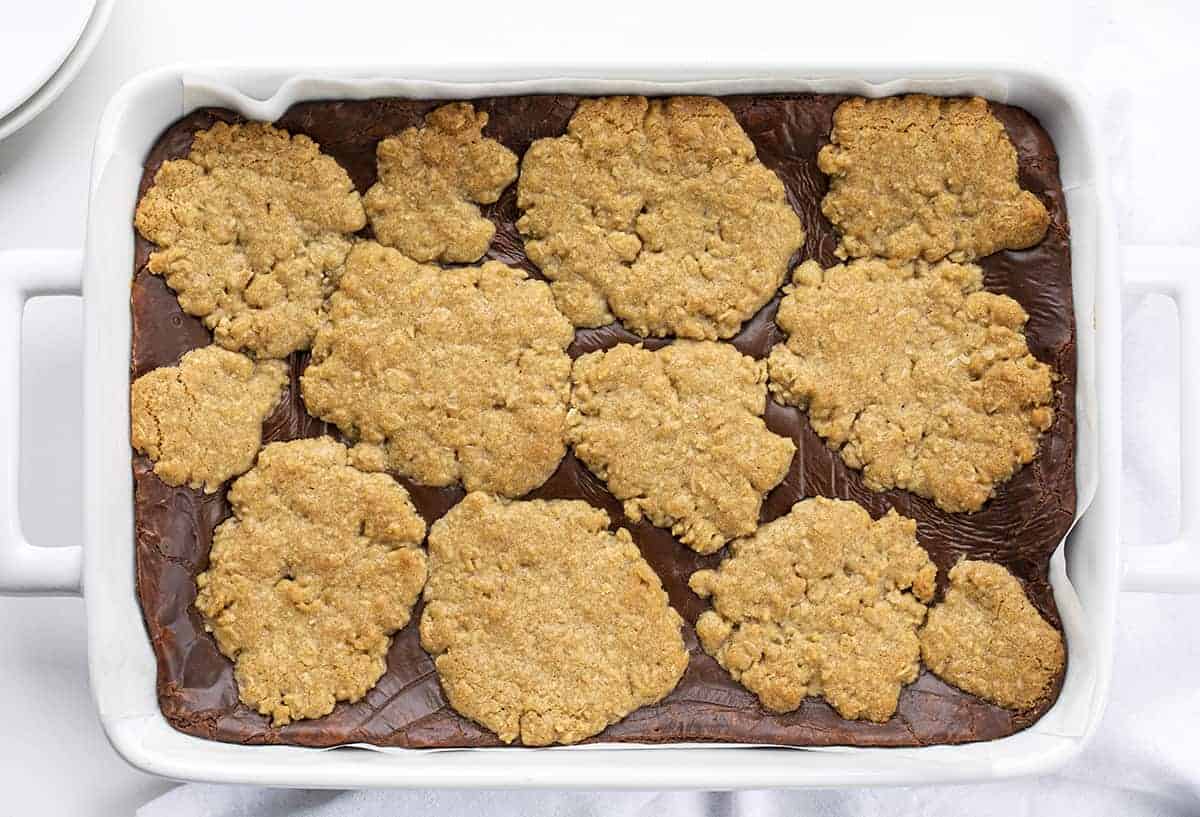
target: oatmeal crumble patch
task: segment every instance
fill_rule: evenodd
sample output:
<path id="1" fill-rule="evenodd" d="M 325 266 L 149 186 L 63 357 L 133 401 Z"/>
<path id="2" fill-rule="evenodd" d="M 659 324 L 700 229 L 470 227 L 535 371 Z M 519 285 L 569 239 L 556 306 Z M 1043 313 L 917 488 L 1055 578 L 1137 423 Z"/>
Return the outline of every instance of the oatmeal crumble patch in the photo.
<path id="1" fill-rule="evenodd" d="M 657 351 L 627 344 L 581 356 L 574 365 L 568 436 L 576 454 L 624 505 L 625 513 L 634 521 L 646 516 L 653 524 L 669 528 L 684 544 L 701 553 L 714 552 L 731 538 L 754 532 L 764 495 L 784 478 L 796 449 L 793 441 L 770 432 L 762 419 L 766 401 L 766 364 L 741 354 L 730 345 L 706 341 L 678 341 Z"/>
<path id="2" fill-rule="evenodd" d="M 933 673 L 966 691 L 1010 709 L 1027 710 L 1045 699 L 1066 664 L 1062 635 L 1040 616 L 1036 608 L 1030 603 L 1019 581 L 1001 565 L 975 560 L 962 560 L 949 572 L 950 584 L 943 601 L 931 609 L 925 626 L 920 631 L 922 657 Z"/>
<path id="3" fill-rule="evenodd" d="M 617 319 L 638 335 L 712 339 L 730 337 L 775 294 L 785 277 L 791 257 L 804 241 L 804 231 L 778 177 L 756 159 L 755 148 L 724 103 L 716 99 L 693 97 L 647 100 L 641 96 L 581 100 L 564 136 L 536 140 L 523 158 L 517 201 L 524 213 L 518 222 L 528 256 L 549 279 L 560 309 L 576 326 L 596 327 Z"/>
<path id="4" fill-rule="evenodd" d="M 681 618 L 670 606 L 659 578 L 643 558 L 625 528 L 610 531 L 608 514 L 581 501 L 512 501 L 473 492 L 432 526 L 429 539 L 430 575 L 421 622 L 422 646 L 433 655 L 442 687 L 455 710 L 494 731 L 507 744 L 518 740 L 528 746 L 579 742 L 642 706 L 657 702 L 676 686 L 689 660 L 681 635 Z"/>
<path id="5" fill-rule="evenodd" d="M 950 99 L 920 95 L 873 99 L 853 98 L 840 105 L 835 114 L 831 141 L 818 155 L 820 169 L 830 177 L 830 187 L 821 209 L 842 234 L 837 254 L 842 258 L 873 256 L 901 259 L 969 261 L 1003 249 L 1022 249 L 1040 242 L 1049 226 L 1049 213 L 1037 196 L 1019 186 L 1017 154 L 1004 129 L 982 98 Z"/>
<path id="6" fill-rule="evenodd" d="M 860 259 L 824 270 L 813 260 L 798 267 L 775 318 L 788 339 L 769 354 L 770 390 L 779 401 L 805 409 L 811 425 L 851 468 L 862 469 L 867 487 L 878 491 L 898 487 L 933 499 L 944 511 L 978 511 L 1002 482 L 1035 457 L 1041 433 L 1051 428 L 1054 372 L 1030 354 L 1024 333 L 1027 313 L 1011 298 L 982 290 L 982 270 L 974 265 Z"/>
<path id="7" fill-rule="evenodd" d="M 571 326 L 557 310 L 547 285 L 499 262 L 451 269 L 420 265 L 395 250 L 372 242 L 359 242 L 349 255 L 337 290 L 330 299 L 329 320 L 316 335 L 311 363 L 302 377 L 302 393 L 309 412 L 336 425 L 358 444 L 353 454 L 358 465 L 374 469 L 392 469 L 422 484 L 443 486 L 461 483 L 469 490 L 484 490 L 517 497 L 542 484 L 554 471 L 565 452 L 565 427 L 571 362 L 565 351 L 573 338 Z"/>
<path id="8" fill-rule="evenodd" d="M 164 162 L 137 207 L 134 224 L 143 237 L 159 246 L 147 262 L 150 272 L 164 277 L 185 311 L 202 319 L 220 346 L 266 358 L 283 358 L 293 351 L 307 349 L 320 322 L 323 305 L 350 247 L 349 236 L 367 223 L 360 199 L 346 171 L 304 135 L 292 135 L 264 123 L 218 124 L 195 135 L 188 158 Z"/>
<path id="9" fill-rule="evenodd" d="M 259 450 L 263 422 L 278 403 L 289 376 L 285 362 L 273 360 L 255 362 L 246 356 L 213 345 L 187 352 L 176 366 L 159 367 L 138 378 L 130 387 L 131 445 L 154 461 L 154 471 L 168 486 L 188 485 L 212 493 L 226 480 L 250 469 Z"/>
<path id="10" fill-rule="evenodd" d="M 423 128 L 409 128 L 402 133 L 380 141 L 377 147 L 379 181 L 367 192 L 363 202 L 378 242 L 396 248 L 416 261 L 474 262 L 484 255 L 496 232 L 493 223 L 481 215 L 478 205 L 494 203 L 517 176 L 517 156 L 497 141 L 481 136 L 488 114 L 475 111 L 470 103 L 459 102 L 442 106 L 427 114 Z"/>
<path id="11" fill-rule="evenodd" d="M 363 473 L 350 465 L 347 448 L 328 437 L 270 444 L 261 452 L 256 467 L 235 482 L 228 493 L 234 515 L 215 529 L 208 570 L 198 575 L 196 605 L 223 654 L 234 660 L 240 699 L 278 724 L 330 714 L 337 701 L 358 701 L 383 675 L 391 634 L 405 626 L 426 578 L 426 555 L 420 547 L 426 528 L 403 487 L 387 475 Z"/>
<path id="12" fill-rule="evenodd" d="M 845 718 L 884 722 L 894 714 L 902 686 L 917 679 L 920 651 L 916 633 L 934 591 L 936 568 L 915 539 L 916 523 L 892 511 L 875 522 L 857 503 L 817 497 L 796 503 L 788 514 L 761 527 L 753 536 L 733 541 L 730 554 L 717 569 L 696 571 L 689 584 L 701 597 L 711 597 L 713 608 L 703 613 L 695 626 L 703 648 L 774 712 L 791 712 L 808 696 L 822 696 Z"/>

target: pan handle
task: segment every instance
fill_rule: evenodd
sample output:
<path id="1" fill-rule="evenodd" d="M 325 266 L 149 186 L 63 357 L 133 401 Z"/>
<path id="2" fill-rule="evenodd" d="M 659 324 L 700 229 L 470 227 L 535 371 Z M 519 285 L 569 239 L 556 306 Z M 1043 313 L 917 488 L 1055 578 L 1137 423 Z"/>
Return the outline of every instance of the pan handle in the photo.
<path id="1" fill-rule="evenodd" d="M 1123 275 L 1125 292 L 1134 298 L 1156 293 L 1171 297 L 1178 309 L 1180 333 L 1180 482 L 1181 510 L 1180 530 L 1176 539 L 1168 543 L 1125 548 L 1122 581 L 1122 590 L 1165 593 L 1200 593 L 1200 268 L 1200 248 L 1136 246 L 1123 248 Z"/>
<path id="2" fill-rule="evenodd" d="M 80 251 L 48 250 L 0 251 L 0 400 L 0 595 L 79 595 L 81 591 L 82 548 L 78 545 L 66 547 L 37 547 L 26 541 L 21 528 L 18 510 L 20 420 L 20 368 L 21 328 L 25 302 L 35 296 L 81 294 L 82 255 Z"/>

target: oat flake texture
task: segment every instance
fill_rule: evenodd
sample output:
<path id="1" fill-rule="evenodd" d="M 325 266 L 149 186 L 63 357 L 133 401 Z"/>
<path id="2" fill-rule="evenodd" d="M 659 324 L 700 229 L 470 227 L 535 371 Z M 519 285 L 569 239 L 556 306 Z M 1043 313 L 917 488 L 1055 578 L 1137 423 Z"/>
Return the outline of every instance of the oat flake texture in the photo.
<path id="1" fill-rule="evenodd" d="M 168 485 L 201 488 L 210 493 L 217 490 L 225 480 L 249 470 L 261 446 L 262 423 L 278 403 L 289 376 L 285 362 L 273 360 L 256 362 L 245 356 L 213 345 L 187 352 L 176 366 L 159 367 L 138 378 L 131 386 L 131 444 L 154 462 L 154 473 Z"/>
<path id="2" fill-rule="evenodd" d="M 405 626 L 426 578 L 426 556 L 420 545 L 426 529 L 404 489 L 388 475 L 363 473 L 350 465 L 346 448 L 328 437 L 271 444 L 264 448 L 254 469 L 236 481 L 228 492 L 234 515 L 215 529 L 208 570 L 198 575 L 196 604 L 222 653 L 234 660 L 240 699 L 280 725 L 303 718 L 317 718 L 332 712 L 337 701 L 359 701 L 383 674 L 391 634 Z"/>
<path id="3" fill-rule="evenodd" d="M 549 279 L 560 309 L 576 326 L 596 327 L 617 319 L 638 335 L 712 339 L 729 337 L 775 294 L 785 277 L 792 256 L 804 241 L 804 231 L 779 179 L 756 159 L 755 148 L 724 103 L 716 99 L 684 97 L 648 100 L 639 96 L 581 100 L 564 136 L 536 140 L 523 157 L 517 204 L 525 212 L 518 222 L 528 256 Z"/>
<path id="4" fill-rule="evenodd" d="M 762 418 L 766 401 L 766 363 L 741 354 L 733 346 L 709 341 L 678 341 L 657 351 L 627 344 L 581 356 L 574 362 L 568 436 L 576 454 L 624 505 L 625 514 L 635 521 L 647 517 L 653 524 L 669 528 L 682 542 L 700 553 L 712 553 L 734 537 L 755 531 L 764 495 L 784 478 L 796 449 L 791 439 L 769 432 Z"/>
<path id="5" fill-rule="evenodd" d="M 477 204 L 492 204 L 517 177 L 517 156 L 498 142 L 481 136 L 488 114 L 475 111 L 470 103 L 453 103 L 439 107 L 426 116 L 424 128 L 409 128 L 399 135 L 382 140 L 377 147 L 379 181 L 368 190 L 363 202 L 378 242 L 396 248 L 416 261 L 474 262 L 484 255 L 495 233 L 495 225 L 481 214 Z"/>
<path id="6" fill-rule="evenodd" d="M 813 428 L 853 468 L 862 469 L 866 486 L 877 491 L 898 487 L 928 497 L 948 512 L 977 511 L 999 485 L 1036 456 L 1040 434 L 1051 427 L 1054 374 L 1030 354 L 1023 331 L 1027 315 L 1014 299 L 982 290 L 982 270 L 971 264 L 908 262 L 861 259 L 824 270 L 813 260 L 798 267 L 775 318 L 788 339 L 769 354 L 770 389 L 779 401 L 805 409 Z"/>
<path id="7" fill-rule="evenodd" d="M 581 501 L 511 501 L 476 492 L 469 495 L 432 526 L 429 538 L 430 574 L 420 626 L 422 646 L 433 655 L 443 690 L 454 709 L 495 732 L 504 743 L 518 741 L 528 746 L 574 743 L 596 734 L 639 707 L 659 701 L 676 686 L 689 660 L 681 636 L 682 619 L 669 604 L 661 583 L 624 528 L 610 531 L 608 514 Z"/>
<path id="8" fill-rule="evenodd" d="M 1049 213 L 1036 195 L 1019 187 L 1017 153 L 1000 123 L 982 98 L 954 99 L 915 95 L 871 100 L 853 97 L 835 111 L 832 141 L 818 153 L 819 168 L 830 177 L 830 188 L 822 203 L 822 211 L 842 234 L 837 252 L 840 258 L 874 256 L 905 260 L 916 259 L 966 261 L 1004 249 L 1021 249 L 1039 243 L 1049 226 Z"/>
<path id="9" fill-rule="evenodd" d="M 261 358 L 281 358 L 296 350 L 307 349 L 321 320 L 322 307 L 350 247 L 349 235 L 365 226 L 366 220 L 360 198 L 346 172 L 311 140 L 261 123 L 229 125 L 220 121 L 210 129 L 196 133 L 188 158 L 164 162 L 137 208 L 134 223 L 143 237 L 159 246 L 149 257 L 148 270 L 164 277 L 186 312 L 202 318 L 218 344 L 231 350 L 245 350 Z"/>
<path id="10" fill-rule="evenodd" d="M 1061 634 L 1045 621 L 1029 601 L 1019 581 L 1002 566 L 984 561 L 962 560 L 949 571 L 950 585 L 942 602 L 932 608 L 920 635 L 922 657 L 933 673 L 959 688 L 1007 708 L 1021 710 L 1033 707 L 1051 693 L 1054 682 L 1061 675 L 1065 662 L 1065 652 Z"/>
<path id="11" fill-rule="evenodd" d="M 700 616 L 695 627 L 703 648 L 772 711 L 789 712 L 798 708 L 806 696 L 823 696 L 843 718 L 882 722 L 894 715 L 901 687 L 918 678 L 920 650 L 916 633 L 934 591 L 936 568 L 915 539 L 916 523 L 891 511 L 876 522 L 856 503 L 817 497 L 796 503 L 788 514 L 761 527 L 753 536 L 732 542 L 729 555 L 716 570 L 699 570 L 691 576 L 690 587 L 703 597 L 711 597 L 713 608 Z"/>
<path id="12" fill-rule="evenodd" d="M 565 421 L 569 391 L 570 360 L 565 351 L 574 337 L 570 324 L 557 310 L 547 284 L 495 261 L 480 266 L 446 269 L 420 265 L 395 250 L 372 242 L 360 242 L 353 248 L 329 307 L 329 321 L 316 336 L 311 362 L 302 379 L 302 395 L 310 413 L 334 424 L 359 444 L 353 452 L 357 465 L 374 470 L 390 469 L 425 485 L 444 486 L 461 483 L 469 490 L 485 490 L 508 496 L 521 496 L 547 480 L 565 453 Z"/>

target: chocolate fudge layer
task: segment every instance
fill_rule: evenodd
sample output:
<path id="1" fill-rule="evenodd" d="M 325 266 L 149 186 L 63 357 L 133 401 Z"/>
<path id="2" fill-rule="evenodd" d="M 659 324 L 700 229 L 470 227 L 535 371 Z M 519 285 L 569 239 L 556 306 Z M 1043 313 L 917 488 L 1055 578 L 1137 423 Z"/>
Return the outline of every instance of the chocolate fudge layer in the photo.
<path id="1" fill-rule="evenodd" d="M 949 569 L 962 556 L 1001 563 L 1019 578 L 1035 606 L 1056 628 L 1061 626 L 1048 581 L 1049 557 L 1069 528 L 1075 509 L 1075 342 L 1067 217 L 1054 146 L 1034 118 L 1020 109 L 994 104 L 991 109 L 1004 125 L 1019 155 L 1020 184 L 1040 197 L 1052 215 L 1045 240 L 1029 250 L 1000 252 L 982 259 L 986 289 L 1014 297 L 1030 315 L 1026 330 L 1030 350 L 1061 376 L 1055 385 L 1054 424 L 1041 440 L 1038 458 L 996 489 L 996 496 L 975 514 L 951 514 L 904 490 L 875 493 L 812 430 L 801 411 L 769 401 L 765 420 L 773 431 L 792 437 L 798 449 L 786 479 L 765 499 L 761 521 L 775 520 L 805 496 L 824 496 L 858 501 L 876 518 L 891 508 L 918 521 L 917 538 L 939 568 L 940 595 Z M 328 716 L 274 729 L 266 717 L 239 703 L 232 662 L 221 655 L 194 607 L 196 574 L 205 569 L 214 528 L 230 514 L 224 489 L 214 494 L 167 486 L 154 475 L 148 459 L 134 455 L 137 590 L 158 663 L 158 694 L 163 714 L 174 727 L 189 734 L 228 742 L 325 746 L 356 742 L 405 747 L 499 746 L 496 736 L 454 712 L 444 698 L 431 660 L 419 645 L 418 613 L 393 640 L 386 673 L 362 701 L 340 705 Z M 842 719 L 820 698 L 809 698 L 791 714 L 770 713 L 699 647 L 692 624 L 707 605 L 686 584 L 693 570 L 717 565 L 725 551 L 703 557 L 676 541 L 667 530 L 629 521 L 605 486 L 568 452 L 554 476 L 529 497 L 582 499 L 609 512 L 613 525 L 627 527 L 683 616 L 690 663 L 678 687 L 659 704 L 638 710 L 591 741 L 711 741 L 793 745 L 912 746 L 993 739 L 1021 730 L 1037 720 L 1057 698 L 1061 678 L 1051 696 L 1029 711 L 1014 713 L 950 686 L 926 671 L 902 691 L 896 715 L 883 724 Z M 728 96 L 726 100 L 767 166 L 778 174 L 807 232 L 807 242 L 792 263 L 813 257 L 825 267 L 835 263 L 836 234 L 819 209 L 828 181 L 817 168 L 816 153 L 828 140 L 834 110 L 843 98 L 834 95 Z M 437 102 L 382 99 L 357 102 L 315 102 L 295 105 L 275 124 L 293 133 L 306 133 L 347 169 L 363 193 L 376 181 L 376 142 L 420 123 Z M 152 246 L 138 236 L 132 292 L 133 328 L 131 378 L 177 361 L 185 352 L 212 342 L 199 320 L 183 313 L 165 283 L 144 269 Z M 474 100 L 491 117 L 484 132 L 521 156 L 535 138 L 562 134 L 578 100 L 571 96 L 527 96 Z M 264 443 L 338 432 L 305 413 L 298 386 L 308 355 L 296 352 L 289 360 L 291 380 L 283 401 L 264 425 Z M 146 160 L 142 193 L 163 161 L 187 155 L 193 134 L 219 120 L 239 121 L 232 112 L 201 109 L 166 130 Z M 514 184 L 484 212 L 498 227 L 487 257 L 539 273 L 522 251 Z M 774 322 L 778 296 L 749 321 L 732 341 L 742 352 L 762 359 L 783 336 Z M 438 518 L 463 497 L 462 490 L 426 488 L 401 480 L 428 523 Z M 616 325 L 577 331 L 571 355 L 641 340 Z M 646 340 L 651 349 L 669 341 Z"/>

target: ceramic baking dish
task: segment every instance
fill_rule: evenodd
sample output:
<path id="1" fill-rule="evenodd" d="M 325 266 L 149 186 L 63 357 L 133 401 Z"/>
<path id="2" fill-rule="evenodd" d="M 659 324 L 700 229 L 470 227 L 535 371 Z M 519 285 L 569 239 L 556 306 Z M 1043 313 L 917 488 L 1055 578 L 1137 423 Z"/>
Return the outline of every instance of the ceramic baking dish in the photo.
<path id="1" fill-rule="evenodd" d="M 991 779 L 1049 771 L 1078 752 L 1101 718 L 1109 683 L 1116 597 L 1119 589 L 1182 590 L 1200 585 L 1200 556 L 1193 544 L 1200 527 L 1200 439 L 1189 425 L 1200 408 L 1200 385 L 1194 377 L 1182 379 L 1183 527 L 1178 542 L 1123 553 L 1118 536 L 1121 463 L 1120 328 L 1122 290 L 1164 292 L 1179 302 L 1184 372 L 1192 370 L 1200 343 L 1200 283 L 1184 273 L 1198 259 L 1166 251 L 1132 254 L 1122 269 L 1094 130 L 1081 94 L 1059 79 L 1028 69 L 993 65 L 889 66 L 741 64 L 720 66 L 269 66 L 175 66 L 140 75 L 115 94 L 101 122 L 94 152 L 86 249 L 81 252 L 10 252 L 0 254 L 0 308 L 7 341 L 0 356 L 0 591 L 28 594 L 83 594 L 86 600 L 91 688 L 104 729 L 117 751 L 140 770 L 179 779 L 316 787 L 395 786 L 641 788 L 748 788 L 944 782 Z M 1051 562 L 1051 579 L 1071 658 L 1060 698 L 1043 718 L 1024 732 L 986 743 L 906 749 L 801 749 L 714 745 L 594 746 L 548 749 L 420 750 L 233 745 L 202 740 L 172 730 L 160 713 L 155 691 L 155 663 L 134 591 L 134 544 L 128 408 L 130 328 L 129 281 L 134 246 L 130 223 L 145 155 L 163 129 L 186 112 L 206 104 L 229 107 L 252 119 L 274 120 L 297 100 L 390 96 L 455 99 L 522 93 L 639 94 L 823 92 L 878 96 L 917 91 L 950 95 L 977 94 L 1025 108 L 1038 117 L 1056 144 L 1071 223 L 1078 352 L 1077 521 Z M 84 437 L 85 541 L 81 547 L 32 548 L 23 538 L 16 512 L 20 321 L 24 301 L 36 295 L 82 293 L 84 302 Z"/>

